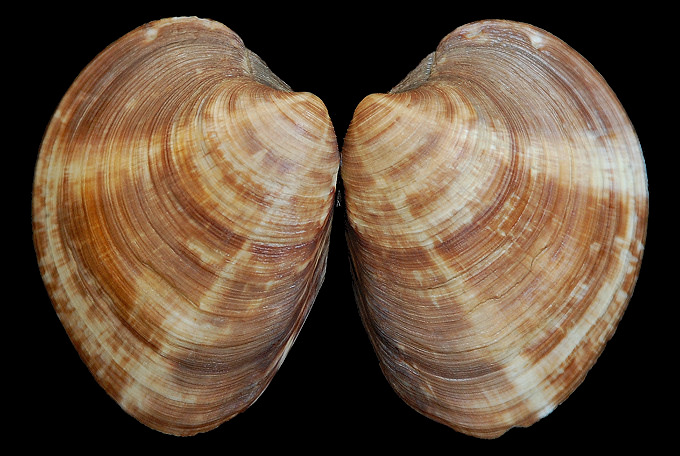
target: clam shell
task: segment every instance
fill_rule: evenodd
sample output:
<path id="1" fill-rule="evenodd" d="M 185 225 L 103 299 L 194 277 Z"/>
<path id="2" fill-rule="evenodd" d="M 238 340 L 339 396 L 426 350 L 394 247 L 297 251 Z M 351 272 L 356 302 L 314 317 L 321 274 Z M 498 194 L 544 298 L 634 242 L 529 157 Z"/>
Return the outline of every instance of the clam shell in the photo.
<path id="1" fill-rule="evenodd" d="M 171 434 L 190 435 L 211 429 L 250 406 L 269 384 L 300 330 L 321 285 L 325 271 L 339 157 L 333 128 L 323 103 L 312 94 L 294 92 L 268 69 L 261 59 L 245 48 L 237 34 L 218 22 L 193 18 L 171 18 L 143 25 L 109 46 L 83 70 L 61 101 L 46 131 L 35 172 L 33 206 L 34 243 L 42 276 L 56 312 L 80 356 L 98 382 L 125 411 L 149 427 Z"/>
<path id="2" fill-rule="evenodd" d="M 461 26 L 443 39 L 436 50 L 389 93 L 368 95 L 357 107 L 342 148 L 342 173 L 348 224 L 346 233 L 351 254 L 356 294 L 361 316 L 386 378 L 399 396 L 418 412 L 464 433 L 484 438 L 495 438 L 514 426 L 527 426 L 547 415 L 581 383 L 615 330 L 631 296 L 640 265 L 647 226 L 648 198 L 645 165 L 637 136 L 619 101 L 600 74 L 578 53 L 554 36 L 531 25 L 506 21 L 483 21 Z"/>

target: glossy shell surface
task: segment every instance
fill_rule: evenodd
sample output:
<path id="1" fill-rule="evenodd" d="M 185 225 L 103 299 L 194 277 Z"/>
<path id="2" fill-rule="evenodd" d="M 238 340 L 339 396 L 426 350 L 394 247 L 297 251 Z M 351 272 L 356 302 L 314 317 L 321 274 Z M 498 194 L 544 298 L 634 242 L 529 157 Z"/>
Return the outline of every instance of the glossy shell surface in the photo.
<path id="1" fill-rule="evenodd" d="M 130 414 L 150 427 L 170 434 L 189 435 L 212 429 L 249 406 L 260 396 L 278 369 L 305 321 L 324 277 L 339 160 L 335 134 L 324 104 L 312 94 L 294 92 L 270 71 L 259 57 L 245 48 L 239 36 L 220 23 L 194 18 L 171 18 L 143 25 L 109 46 L 83 70 L 61 101 L 43 139 L 35 174 L 33 208 L 34 241 L 42 277 L 56 311 L 79 354 L 100 385 Z"/>
<path id="2" fill-rule="evenodd" d="M 648 198 L 645 166 L 640 145 L 624 109 L 601 75 L 578 53 L 556 37 L 534 26 L 508 21 L 482 21 L 460 27 L 443 39 L 437 49 L 389 93 L 368 95 L 356 109 L 343 146 L 342 173 L 348 222 L 347 231 L 359 308 L 382 369 L 396 393 L 417 411 L 464 433 L 485 438 L 497 437 L 513 426 L 528 426 L 549 413 L 575 390 L 611 338 L 631 296 L 640 265 L 646 233 Z"/>

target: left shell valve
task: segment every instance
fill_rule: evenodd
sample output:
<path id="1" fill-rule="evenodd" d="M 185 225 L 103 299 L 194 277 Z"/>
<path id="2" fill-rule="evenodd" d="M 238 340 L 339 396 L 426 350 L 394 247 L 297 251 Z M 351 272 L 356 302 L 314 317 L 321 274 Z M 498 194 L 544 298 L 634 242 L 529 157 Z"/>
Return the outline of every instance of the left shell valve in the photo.
<path id="1" fill-rule="evenodd" d="M 229 28 L 217 22 L 193 18 L 172 18 L 149 23 L 122 37 L 97 56 L 76 79 L 57 108 L 42 142 L 34 179 L 33 214 L 34 243 L 43 280 L 56 311 L 78 353 L 101 386 L 130 414 L 146 425 L 167 434 L 190 435 L 210 430 L 249 407 L 270 383 L 305 321 L 324 278 L 339 159 L 336 137 L 325 106 L 314 94 L 292 92 Z"/>

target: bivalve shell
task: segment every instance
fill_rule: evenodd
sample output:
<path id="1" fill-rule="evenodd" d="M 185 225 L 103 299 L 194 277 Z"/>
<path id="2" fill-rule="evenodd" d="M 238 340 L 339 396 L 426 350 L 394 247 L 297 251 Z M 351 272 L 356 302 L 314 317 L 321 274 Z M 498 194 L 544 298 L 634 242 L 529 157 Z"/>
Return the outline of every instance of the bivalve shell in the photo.
<path id="1" fill-rule="evenodd" d="M 62 100 L 49 125 L 41 147 L 34 180 L 33 217 L 34 241 L 42 277 L 57 313 L 77 351 L 98 382 L 130 415 L 152 428 L 179 436 L 210 430 L 251 405 L 266 388 L 288 352 L 310 310 L 324 277 L 339 160 L 335 134 L 324 104 L 312 94 L 294 92 L 268 69 L 262 60 L 246 48 L 237 34 L 218 22 L 194 18 L 171 18 L 143 25 L 109 46 L 82 71 Z"/>
<path id="2" fill-rule="evenodd" d="M 645 167 L 640 144 L 625 111 L 603 78 L 583 57 L 555 36 L 528 24 L 491 20 L 461 26 L 442 40 L 437 49 L 389 93 L 368 95 L 357 107 L 342 150 L 342 173 L 348 222 L 347 231 L 359 310 L 383 371 L 396 393 L 417 411 L 462 432 L 484 438 L 497 437 L 513 426 L 528 426 L 549 413 L 580 384 L 612 336 L 630 298 L 640 265 L 647 225 L 648 197 Z"/>

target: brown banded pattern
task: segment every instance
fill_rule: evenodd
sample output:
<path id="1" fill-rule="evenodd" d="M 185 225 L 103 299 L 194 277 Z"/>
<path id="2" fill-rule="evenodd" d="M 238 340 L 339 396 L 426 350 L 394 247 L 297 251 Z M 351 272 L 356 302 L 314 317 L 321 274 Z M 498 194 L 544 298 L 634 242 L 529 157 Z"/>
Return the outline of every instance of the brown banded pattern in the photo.
<path id="1" fill-rule="evenodd" d="M 312 94 L 294 92 L 274 75 L 234 32 L 215 21 L 172 17 L 137 28 L 108 47 L 83 70 L 61 101 L 43 139 L 35 174 L 33 208 L 34 241 L 41 272 L 56 311 L 79 354 L 101 386 L 130 414 L 151 428 L 184 436 L 208 430 L 247 408 L 266 388 L 289 350 L 309 312 L 324 277 L 339 160 L 335 134 L 324 104 Z"/>
<path id="2" fill-rule="evenodd" d="M 437 49 L 389 93 L 368 95 L 357 108 L 343 145 L 341 171 L 345 192 L 347 232 L 359 309 L 385 375 L 397 394 L 416 410 L 459 431 L 484 438 L 498 437 L 513 426 L 527 426 L 549 413 L 579 385 L 614 332 L 631 295 L 640 265 L 646 231 L 648 200 L 645 166 L 639 142 L 625 111 L 601 75 L 578 53 L 551 34 L 530 25 L 506 21 L 483 21 L 462 26 L 443 39 Z"/>

